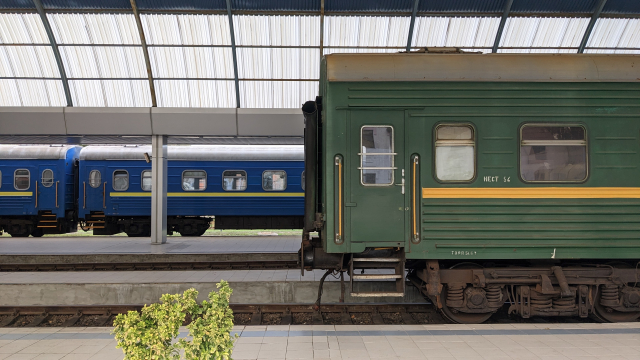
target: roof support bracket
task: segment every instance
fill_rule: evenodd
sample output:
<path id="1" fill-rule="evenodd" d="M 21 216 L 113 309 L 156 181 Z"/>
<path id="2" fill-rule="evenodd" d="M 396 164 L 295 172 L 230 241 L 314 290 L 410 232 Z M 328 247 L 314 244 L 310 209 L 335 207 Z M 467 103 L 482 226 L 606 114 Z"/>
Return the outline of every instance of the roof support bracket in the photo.
<path id="1" fill-rule="evenodd" d="M 155 89 L 154 82 L 148 49 L 144 32 L 139 13 L 137 6 L 136 0 L 130 0 L 133 12 L 136 22 L 141 43 L 147 71 L 152 107 L 157 107 L 157 102 Z"/>
<path id="2" fill-rule="evenodd" d="M 50 42 L 59 71 L 68 107 L 72 107 L 73 103 L 72 99 L 68 80 L 62 59 L 61 58 L 60 52 L 50 25 L 43 6 L 41 0 L 33 0 L 34 3 L 42 22 Z"/>
<path id="3" fill-rule="evenodd" d="M 589 23 L 586 29 L 579 47 L 578 53 L 584 53 L 585 48 L 587 44 L 593 29 L 603 9 L 607 2 L 607 0 L 600 0 L 596 6 L 596 7 Z"/>
<path id="4" fill-rule="evenodd" d="M 419 5 L 419 0 L 415 0 L 411 18 L 410 23 L 409 31 L 408 34 L 408 38 L 406 48 L 406 52 L 410 52 L 412 44 L 414 29 L 417 12 Z"/>
<path id="5" fill-rule="evenodd" d="M 507 0 L 505 3 L 503 14 L 497 31 L 496 36 L 492 50 L 492 53 L 497 53 L 501 40 L 503 31 L 513 3 L 513 0 Z"/>
<path id="6" fill-rule="evenodd" d="M 233 63 L 234 71 L 234 75 L 236 95 L 236 108 L 240 108 L 240 96 L 239 81 L 237 59 L 237 50 L 235 40 L 235 36 L 233 23 L 233 19 L 231 7 L 231 0 L 226 0 L 227 9 L 229 25 L 231 42 Z"/>

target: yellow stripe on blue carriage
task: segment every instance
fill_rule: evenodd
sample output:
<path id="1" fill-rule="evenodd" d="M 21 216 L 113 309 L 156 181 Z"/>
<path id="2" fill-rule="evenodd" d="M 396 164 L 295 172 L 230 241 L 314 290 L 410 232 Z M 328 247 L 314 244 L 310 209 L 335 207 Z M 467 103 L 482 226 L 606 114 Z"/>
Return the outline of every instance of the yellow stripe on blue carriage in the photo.
<path id="1" fill-rule="evenodd" d="M 616 198 L 621 199 L 640 198 L 640 188 L 636 187 L 537 187 L 533 188 L 422 188 L 422 197 L 426 199 L 449 198 L 477 198 L 492 199 L 496 198 L 527 199 L 542 199 L 547 198 L 552 199 L 556 198 L 560 199 L 597 199 Z"/>
<path id="2" fill-rule="evenodd" d="M 0 192 L 0 196 L 13 196 L 17 197 L 28 196 L 33 196 L 33 192 L 18 192 L 12 191 L 14 192 Z"/>
<path id="3" fill-rule="evenodd" d="M 167 197 L 304 197 L 304 192 L 266 192 L 262 193 L 250 192 L 226 192 L 222 193 L 204 192 L 171 192 L 167 193 Z M 111 192 L 109 197 L 151 197 L 151 192 Z"/>

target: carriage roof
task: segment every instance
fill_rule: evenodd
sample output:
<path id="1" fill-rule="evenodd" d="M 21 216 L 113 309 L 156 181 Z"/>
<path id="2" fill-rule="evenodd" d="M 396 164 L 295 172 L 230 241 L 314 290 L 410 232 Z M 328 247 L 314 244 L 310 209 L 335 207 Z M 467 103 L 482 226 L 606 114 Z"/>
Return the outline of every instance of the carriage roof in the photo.
<path id="1" fill-rule="evenodd" d="M 68 150 L 78 147 L 67 145 L 62 146 L 48 145 L 0 145 L 0 158 L 5 160 L 10 159 L 31 159 L 35 160 L 50 159 L 65 159 L 68 151 Z"/>
<path id="2" fill-rule="evenodd" d="M 168 160 L 196 161 L 304 161 L 303 145 L 191 145 L 189 146 L 168 146 Z M 147 153 L 150 157 L 152 151 L 151 146 L 139 146 L 135 147 L 127 146 L 87 146 L 80 151 L 80 160 L 145 160 L 144 154 Z"/>

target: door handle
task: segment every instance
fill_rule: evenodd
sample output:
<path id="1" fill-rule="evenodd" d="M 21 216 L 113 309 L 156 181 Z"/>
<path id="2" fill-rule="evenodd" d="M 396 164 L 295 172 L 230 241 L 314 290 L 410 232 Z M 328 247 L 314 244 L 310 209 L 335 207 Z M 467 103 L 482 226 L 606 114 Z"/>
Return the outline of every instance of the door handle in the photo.
<path id="1" fill-rule="evenodd" d="M 405 181 L 404 176 L 401 180 L 401 183 L 397 184 L 394 185 L 398 186 L 401 186 L 401 194 L 405 195 Z"/>

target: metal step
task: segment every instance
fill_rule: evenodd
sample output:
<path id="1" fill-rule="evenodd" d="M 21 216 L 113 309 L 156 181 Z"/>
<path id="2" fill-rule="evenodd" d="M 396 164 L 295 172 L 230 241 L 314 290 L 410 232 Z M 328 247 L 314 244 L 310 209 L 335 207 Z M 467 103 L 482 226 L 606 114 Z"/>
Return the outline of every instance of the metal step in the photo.
<path id="1" fill-rule="evenodd" d="M 59 226 L 50 226 L 38 225 L 37 228 L 56 228 Z"/>
<path id="2" fill-rule="evenodd" d="M 400 262 L 401 260 L 402 259 L 396 258 L 353 258 L 353 262 Z"/>
<path id="3" fill-rule="evenodd" d="M 402 279 L 403 277 L 402 275 L 396 274 L 361 274 L 357 275 L 355 274 L 353 275 L 352 276 L 353 280 L 374 280 L 395 279 Z"/>
<path id="4" fill-rule="evenodd" d="M 350 295 L 354 297 L 404 297 L 404 292 L 356 292 L 355 294 L 353 291 Z"/>

